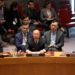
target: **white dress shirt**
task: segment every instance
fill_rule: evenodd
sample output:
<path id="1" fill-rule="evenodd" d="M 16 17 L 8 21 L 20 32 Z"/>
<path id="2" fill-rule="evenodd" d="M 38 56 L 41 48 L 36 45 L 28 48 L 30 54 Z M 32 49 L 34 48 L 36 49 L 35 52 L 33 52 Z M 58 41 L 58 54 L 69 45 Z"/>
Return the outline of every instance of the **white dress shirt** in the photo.
<path id="1" fill-rule="evenodd" d="M 55 45 L 56 41 L 56 32 L 52 33 L 54 32 L 51 32 L 51 41 L 50 45 L 53 46 Z"/>
<path id="2" fill-rule="evenodd" d="M 23 32 L 23 40 L 22 45 L 26 45 L 27 41 L 27 32 L 25 35 Z"/>

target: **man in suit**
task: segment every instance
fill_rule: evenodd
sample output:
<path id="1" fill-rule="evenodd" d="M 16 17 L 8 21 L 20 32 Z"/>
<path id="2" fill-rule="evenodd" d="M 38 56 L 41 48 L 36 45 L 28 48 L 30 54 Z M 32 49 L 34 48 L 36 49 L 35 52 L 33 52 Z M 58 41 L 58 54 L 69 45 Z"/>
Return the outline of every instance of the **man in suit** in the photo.
<path id="1" fill-rule="evenodd" d="M 31 54 L 34 53 L 40 53 L 38 54 L 42 53 L 41 54 L 46 52 L 45 47 L 45 41 L 43 37 L 42 38 L 41 34 L 39 30 L 34 30 L 32 34 L 32 38 L 29 38 L 28 41 L 28 50 L 27 48 L 26 52 Z"/>
<path id="2" fill-rule="evenodd" d="M 25 51 L 27 47 L 27 42 L 28 38 L 31 38 L 32 34 L 29 30 L 29 24 L 24 24 L 20 27 L 21 31 L 20 32 L 16 34 L 15 41 L 17 49 L 18 51 L 22 50 L 21 51 L 25 52 Z"/>
<path id="3" fill-rule="evenodd" d="M 64 44 L 64 36 L 63 31 L 60 31 L 62 30 L 58 28 L 58 21 L 54 20 L 56 21 L 51 21 L 53 22 L 49 25 L 50 29 L 49 31 L 45 32 L 44 37 L 45 37 L 47 50 L 61 51 L 62 51 L 62 47 Z"/>

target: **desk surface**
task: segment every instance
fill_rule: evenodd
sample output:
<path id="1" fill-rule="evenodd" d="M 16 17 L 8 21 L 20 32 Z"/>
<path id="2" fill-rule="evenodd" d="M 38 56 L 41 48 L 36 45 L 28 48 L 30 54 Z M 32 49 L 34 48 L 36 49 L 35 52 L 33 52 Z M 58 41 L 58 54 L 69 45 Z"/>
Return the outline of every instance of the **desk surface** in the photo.
<path id="1" fill-rule="evenodd" d="M 55 57 L 46 56 L 44 57 L 14 57 L 10 58 L 12 57 L 8 58 L 0 58 L 0 75 L 75 75 L 75 57 L 63 57 L 65 56 Z"/>

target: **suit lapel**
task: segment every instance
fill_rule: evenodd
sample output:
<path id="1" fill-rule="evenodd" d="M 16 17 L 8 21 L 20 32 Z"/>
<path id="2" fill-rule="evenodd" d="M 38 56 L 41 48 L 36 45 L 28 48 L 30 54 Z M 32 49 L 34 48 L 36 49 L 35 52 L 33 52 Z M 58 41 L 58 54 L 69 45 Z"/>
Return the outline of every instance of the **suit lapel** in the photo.
<path id="1" fill-rule="evenodd" d="M 38 44 L 37 43 L 38 47 L 40 47 L 42 43 L 42 39 L 40 37 Z"/>
<path id="2" fill-rule="evenodd" d="M 32 37 L 32 45 L 35 46 L 36 44 L 34 40 L 33 39 Z"/>

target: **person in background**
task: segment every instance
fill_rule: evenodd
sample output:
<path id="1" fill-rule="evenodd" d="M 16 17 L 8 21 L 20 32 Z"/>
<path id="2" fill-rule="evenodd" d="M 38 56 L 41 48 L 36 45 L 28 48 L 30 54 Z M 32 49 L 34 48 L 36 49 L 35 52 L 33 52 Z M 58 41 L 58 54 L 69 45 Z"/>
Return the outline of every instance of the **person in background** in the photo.
<path id="1" fill-rule="evenodd" d="M 58 21 L 58 18 L 56 12 L 51 5 L 51 3 L 47 3 L 45 6 L 45 8 L 41 9 L 40 17 L 43 24 L 42 27 L 43 25 L 44 29 L 48 30 L 49 29 L 48 25 L 51 25 L 49 24 L 53 21 L 51 20 L 57 19 Z"/>
<path id="2" fill-rule="evenodd" d="M 45 45 L 45 41 L 43 37 L 41 35 L 40 31 L 36 29 L 37 30 L 34 30 L 32 34 L 32 38 L 29 38 L 27 43 L 28 45 L 28 49 L 27 47 L 26 53 L 31 54 L 35 54 L 33 53 L 38 54 L 42 54 L 46 52 Z"/>
<path id="3" fill-rule="evenodd" d="M 22 19 L 22 22 L 25 24 L 29 24 L 29 29 L 32 33 L 35 29 L 38 29 L 38 27 L 32 22 L 28 16 L 24 16 Z M 43 35 L 43 32 L 41 30 L 41 35 Z M 40 24 L 40 26 L 41 26 L 41 25 Z M 40 27 L 39 26 L 39 28 L 40 28 Z"/>
<path id="4" fill-rule="evenodd" d="M 6 27 L 8 24 L 9 12 L 8 8 L 5 6 L 5 1 L 4 0 L 0 0 L 0 33 L 2 34 L 6 32 L 7 32 L 5 25 Z"/>
<path id="5" fill-rule="evenodd" d="M 27 8 L 25 11 L 25 13 L 28 17 L 29 15 L 29 17 L 31 20 L 35 20 L 39 19 L 39 14 L 40 13 L 36 12 L 35 7 L 35 3 L 31 0 L 32 1 L 28 1 Z"/>
<path id="6" fill-rule="evenodd" d="M 44 37 L 46 41 L 46 46 L 48 51 L 62 51 L 62 48 L 64 44 L 64 32 L 58 27 L 59 25 L 58 21 L 55 20 L 53 21 L 52 22 L 49 26 L 50 30 L 44 33 Z"/>
<path id="7" fill-rule="evenodd" d="M 36 25 L 32 22 L 28 16 L 24 16 L 22 19 L 22 22 L 25 24 L 29 24 L 29 26 L 31 33 L 35 28 L 36 30 Z"/>
<path id="8" fill-rule="evenodd" d="M 10 11 L 9 17 L 10 15 L 9 22 L 9 26 L 8 24 L 7 29 L 11 29 L 15 31 L 13 32 L 17 32 L 18 29 L 21 25 L 21 16 L 18 11 L 18 3 L 16 1 L 12 2 L 12 4 L 10 6 L 9 13 Z"/>
<path id="9" fill-rule="evenodd" d="M 15 42 L 17 49 L 18 53 L 20 50 L 21 52 L 25 52 L 26 51 L 28 38 L 31 38 L 32 36 L 32 34 L 29 29 L 29 24 L 22 24 L 22 26 L 20 28 L 20 32 L 17 33 L 15 37 Z"/>
<path id="10" fill-rule="evenodd" d="M 28 1 L 27 8 L 25 9 L 25 13 L 30 19 L 34 26 L 35 24 L 36 27 L 40 25 L 41 21 L 40 23 L 40 10 L 38 9 L 39 10 L 38 12 L 35 6 L 35 2 L 31 0 L 32 1 Z"/>

